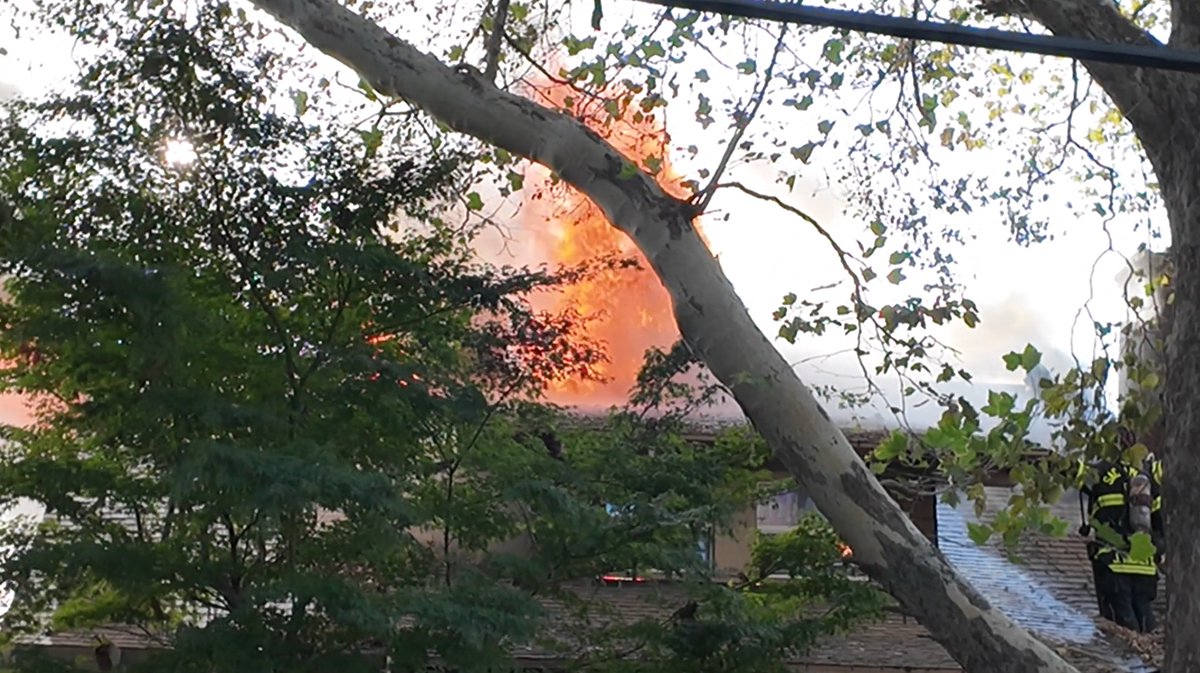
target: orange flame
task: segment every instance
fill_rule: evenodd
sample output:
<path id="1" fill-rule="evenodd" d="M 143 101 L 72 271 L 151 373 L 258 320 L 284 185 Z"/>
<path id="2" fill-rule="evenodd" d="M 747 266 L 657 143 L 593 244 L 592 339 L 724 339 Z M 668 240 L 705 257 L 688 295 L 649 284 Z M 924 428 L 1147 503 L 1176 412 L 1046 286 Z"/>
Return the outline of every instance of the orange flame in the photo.
<path id="1" fill-rule="evenodd" d="M 590 321 L 588 333 L 602 345 L 609 361 L 596 367 L 602 381 L 572 379 L 554 382 L 548 392 L 554 402 L 583 406 L 606 406 L 626 403 L 647 349 L 654 347 L 668 349 L 678 338 L 668 294 L 632 241 L 609 223 L 598 207 L 577 191 L 553 180 L 546 168 L 535 165 L 528 169 L 525 180 L 524 228 L 532 232 L 544 260 L 569 266 L 610 256 L 636 260 L 639 265 L 605 269 L 597 275 L 567 287 L 552 296 L 540 308 L 553 311 L 574 310 Z M 652 172 L 656 166 L 658 181 L 665 191 L 681 199 L 691 194 L 670 166 L 667 135 L 661 116 L 633 102 L 620 120 L 613 120 L 599 99 L 591 98 L 561 83 L 534 83 L 532 97 L 543 105 L 571 111 L 626 156 Z"/>

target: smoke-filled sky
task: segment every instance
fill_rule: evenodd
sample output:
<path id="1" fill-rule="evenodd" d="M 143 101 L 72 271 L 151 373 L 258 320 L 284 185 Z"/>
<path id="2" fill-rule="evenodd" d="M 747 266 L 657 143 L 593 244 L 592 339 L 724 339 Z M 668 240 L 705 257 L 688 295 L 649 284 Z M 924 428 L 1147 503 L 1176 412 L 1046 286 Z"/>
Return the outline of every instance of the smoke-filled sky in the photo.
<path id="1" fill-rule="evenodd" d="M 1079 310 L 1088 300 L 1096 320 L 1121 320 L 1125 311 L 1116 277 L 1125 264 L 1116 254 L 1097 260 L 1110 245 L 1097 215 L 1093 222 L 1064 212 L 1057 238 L 1026 249 L 1007 242 L 1008 228 L 995 211 L 980 211 L 959 226 L 977 238 L 955 252 L 961 277 L 980 308 L 981 322 L 977 329 L 953 328 L 941 334 L 943 341 L 962 352 L 959 365 L 971 371 L 982 386 L 1020 388 L 1022 376 L 1005 371 L 999 356 L 1030 342 L 1043 351 L 1051 371 L 1069 365 L 1073 349 L 1083 359 L 1092 359 L 1091 318 L 1084 318 L 1073 331 Z M 719 192 L 711 207 L 717 216 L 705 218 L 703 228 L 719 260 L 761 328 L 772 336 L 777 329 L 770 316 L 785 293 L 794 292 L 801 296 L 842 277 L 836 257 L 812 228 L 769 205 L 729 190 Z M 735 167 L 730 177 L 786 198 L 810 213 L 847 246 L 864 235 L 866 224 L 849 218 L 841 195 L 824 177 L 835 157 L 828 151 L 817 153 L 805 173 L 810 176 L 789 195 L 773 183 L 774 167 L 745 165 Z M 9 53 L 0 56 L 0 95 L 13 88 L 33 95 L 71 76 L 70 42 L 61 36 L 28 36 L 16 41 L 5 25 L 0 27 L 0 45 Z M 828 356 L 853 346 L 849 340 L 827 336 L 778 347 L 807 382 L 862 387 L 858 364 L 847 354 Z M 491 258 L 526 261 L 535 244 L 537 222 L 514 214 L 509 222 L 512 239 L 506 252 L 494 241 L 484 244 L 482 252 Z M 671 115 L 667 126 L 675 144 L 700 144 L 702 158 L 721 152 L 721 134 L 706 133 L 685 114 Z M 960 153 L 942 159 L 947 169 L 980 175 L 981 155 Z M 1118 231 L 1113 247 L 1130 255 L 1146 234 Z M 626 13 L 647 11 L 631 2 L 610 8 L 605 6 L 606 20 L 618 26 Z M 919 427 L 933 420 L 936 408 L 910 410 L 910 421 Z M 10 399 L 0 400 L 0 420 L 15 420 L 21 409 Z M 686 175 L 704 166 L 675 157 L 677 170 Z M 875 410 L 860 420 L 870 424 L 887 423 L 886 414 Z M 342 66 L 329 62 L 331 71 Z"/>

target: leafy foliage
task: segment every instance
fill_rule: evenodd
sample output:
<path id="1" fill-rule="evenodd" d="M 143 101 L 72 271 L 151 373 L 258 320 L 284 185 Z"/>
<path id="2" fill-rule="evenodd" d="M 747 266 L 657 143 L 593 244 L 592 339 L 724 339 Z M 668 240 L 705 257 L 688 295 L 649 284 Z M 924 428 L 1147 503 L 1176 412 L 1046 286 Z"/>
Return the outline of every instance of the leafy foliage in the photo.
<path id="1" fill-rule="evenodd" d="M 402 137 L 400 118 L 384 117 L 356 142 L 311 121 L 317 99 L 279 88 L 281 62 L 252 40 L 253 24 L 221 2 L 184 13 L 132 3 L 132 14 L 53 14 L 97 46 L 70 94 L 8 105 L 0 164 L 0 272 L 3 278 L 0 386 L 41 400 L 36 426 L 5 428 L 0 503 L 38 505 L 46 520 L 4 529 L 0 579 L 17 593 L 1 621 L 8 640 L 48 628 L 86 633 L 107 625 L 126 625 L 165 647 L 137 666 L 143 670 L 202 671 L 416 670 L 437 660 L 460 670 L 503 666 L 520 645 L 587 654 L 590 666 L 771 671 L 818 636 L 874 616 L 878 597 L 827 566 L 836 551 L 828 531 L 815 526 L 763 546 L 795 579 L 719 585 L 696 547 L 754 500 L 765 448 L 746 430 L 727 432 L 708 447 L 684 439 L 685 416 L 711 400 L 715 389 L 678 382 L 695 363 L 685 347 L 651 353 L 632 404 L 590 428 L 539 400 L 546 383 L 561 377 L 587 377 L 601 356 L 574 315 L 548 315 L 531 309 L 529 294 L 586 276 L 592 269 L 498 269 L 478 263 L 471 248 L 479 223 L 453 227 L 442 217 L 473 169 L 470 155 L 381 140 Z M 661 572 L 678 600 L 702 604 L 702 631 L 671 620 L 644 620 L 557 634 L 558 605 L 585 617 L 611 608 L 579 593 L 597 574 Z M 32 671 L 65 668 L 24 652 L 17 664 Z M 827 616 L 803 611 L 828 599 L 839 603 Z"/>
<path id="2" fill-rule="evenodd" d="M 1162 427 L 1160 364 L 1129 347 L 1141 341 L 1161 359 L 1163 336 L 1136 314 L 1154 304 L 1168 308 L 1170 298 L 1155 296 L 1170 283 L 1170 270 L 1157 269 L 1127 284 L 1130 319 L 1122 326 L 1092 316 L 1090 299 L 1079 309 L 1074 322 L 1091 335 L 1095 350 L 1048 380 L 1037 395 L 1018 400 L 1011 392 L 992 391 L 985 404 L 974 405 L 962 392 L 976 376 L 940 338 L 946 331 L 988 329 L 980 308 L 965 290 L 955 253 L 993 220 L 1016 246 L 1031 246 L 1091 225 L 1110 241 L 1097 258 L 1114 257 L 1136 271 L 1124 245 L 1138 232 L 1143 253 L 1162 236 L 1161 193 L 1130 125 L 1080 64 L 1031 55 L 972 52 L 956 46 L 759 21 L 673 9 L 638 15 L 584 38 L 566 26 L 543 37 L 547 53 L 561 45 L 573 60 L 557 74 L 584 95 L 604 97 L 613 118 L 639 114 L 638 100 L 671 111 L 675 139 L 726 134 L 721 143 L 680 144 L 671 150 L 697 166 L 686 182 L 705 206 L 714 193 L 751 196 L 807 225 L 825 242 L 845 274 L 802 296 L 787 294 L 773 314 L 781 340 L 813 346 L 820 338 L 845 344 L 861 370 L 861 387 L 823 387 L 817 391 L 849 408 L 874 402 L 891 411 L 903 431 L 878 456 L 945 473 L 936 491 L 952 502 L 966 495 L 982 513 L 986 504 L 982 478 L 995 471 L 1009 471 L 1020 488 L 996 521 L 976 529 L 980 541 L 995 532 L 1011 543 L 1026 529 L 1061 534 L 1067 527 L 1048 512 L 1065 490 L 1079 484 L 1079 464 L 1116 455 L 1116 428 L 1129 427 L 1149 444 Z M 900 3 L 893 0 L 859 0 L 838 7 L 961 24 L 1027 30 L 1026 16 L 1005 16 L 1012 3 Z M 863 224 L 859 232 L 831 231 L 801 210 L 797 187 L 820 168 L 829 171 L 850 215 Z M 1160 3 L 1137 3 L 1117 8 L 1132 24 L 1160 36 L 1169 23 L 1168 8 Z M 1040 376 L 1041 353 L 1032 345 L 1002 356 L 1008 371 Z M 932 428 L 909 428 L 908 410 L 925 405 L 945 410 Z M 740 183 L 733 165 L 749 163 L 762 183 L 774 176 L 774 190 Z M 1044 421 L 1052 427 L 1050 447 L 1033 447 L 1029 431 Z M 1107 399 L 1118 377 L 1134 383 L 1117 410 Z M 1141 442 L 1128 457 L 1137 462 L 1150 448 Z M 739 211 L 734 207 L 715 210 L 710 216 Z"/>

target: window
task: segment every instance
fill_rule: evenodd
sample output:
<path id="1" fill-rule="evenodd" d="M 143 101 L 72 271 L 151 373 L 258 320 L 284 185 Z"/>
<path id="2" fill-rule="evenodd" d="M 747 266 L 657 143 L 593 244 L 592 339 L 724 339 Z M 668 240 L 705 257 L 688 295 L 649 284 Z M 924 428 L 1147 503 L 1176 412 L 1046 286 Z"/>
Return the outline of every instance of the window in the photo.
<path id="1" fill-rule="evenodd" d="M 715 558 L 714 551 L 715 541 L 714 532 L 711 527 L 705 526 L 695 531 L 695 537 L 694 550 L 700 563 L 708 570 L 712 570 Z M 647 578 L 660 577 L 664 576 L 664 572 L 654 568 L 639 569 L 620 572 L 613 572 L 602 574 L 601 579 L 606 582 L 644 582 Z M 629 513 L 628 507 L 623 507 L 605 502 L 604 507 L 606 512 L 610 517 L 617 518 Z"/>
<path id="2" fill-rule="evenodd" d="M 714 563 L 714 543 L 712 530 L 705 530 L 698 534 L 696 545 L 696 551 L 701 562 L 705 567 L 711 570 Z"/>
<path id="3" fill-rule="evenodd" d="M 756 512 L 757 528 L 760 532 L 770 534 L 786 532 L 792 530 L 799 522 L 801 516 L 804 512 L 815 510 L 814 506 L 810 499 L 797 490 L 793 490 L 774 495 L 758 503 Z M 770 487 L 778 484 L 770 482 L 763 482 L 759 487 Z"/>

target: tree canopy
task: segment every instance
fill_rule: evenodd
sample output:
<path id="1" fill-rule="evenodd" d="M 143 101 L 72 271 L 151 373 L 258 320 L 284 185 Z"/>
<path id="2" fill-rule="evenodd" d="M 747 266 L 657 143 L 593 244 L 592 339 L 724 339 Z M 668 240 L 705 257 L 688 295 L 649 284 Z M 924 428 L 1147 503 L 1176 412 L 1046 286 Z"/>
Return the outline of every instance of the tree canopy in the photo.
<path id="1" fill-rule="evenodd" d="M 1078 479 L 1061 466 L 1108 452 L 1118 422 L 1153 425 L 1157 412 L 1134 403 L 1122 418 L 1093 414 L 1110 374 L 1125 368 L 1157 404 L 1158 373 L 1112 354 L 1115 325 L 1090 320 L 1105 356 L 1088 358 L 1053 382 L 1045 399 L 1022 408 L 1002 392 L 977 411 L 939 385 L 970 378 L 928 329 L 957 323 L 973 329 L 981 317 L 954 277 L 953 246 L 972 231 L 961 218 L 999 209 L 1018 244 L 1036 243 L 1051 234 L 1048 203 L 1059 199 L 1074 219 L 1094 215 L 1109 233 L 1119 224 L 1157 231 L 1153 216 L 1164 207 L 1173 231 L 1174 344 L 1195 342 L 1200 285 L 1194 285 L 1194 160 L 1175 139 L 1195 131 L 1184 119 L 1197 98 L 1193 77 L 1091 63 L 1079 65 L 969 57 L 960 49 L 885 38 L 793 31 L 759 22 L 666 9 L 613 26 L 609 3 L 592 3 L 588 30 L 571 22 L 570 5 L 488 3 L 458 25 L 448 5 L 297 3 L 284 0 L 253 0 L 309 43 L 355 69 L 368 84 L 367 98 L 384 106 L 409 104 L 448 127 L 503 150 L 491 159 L 503 171 L 522 158 L 544 164 L 595 201 L 614 225 L 635 240 L 672 296 L 677 323 L 689 345 L 733 393 L 776 452 L 808 487 L 840 533 L 851 537 L 859 561 L 919 616 L 964 665 L 976 670 L 1067 670 L 1059 659 L 994 615 L 896 513 L 813 396 L 760 334 L 691 223 L 720 195 L 738 192 L 773 204 L 815 227 L 847 274 L 837 297 L 827 301 L 790 295 L 781 303 L 782 337 L 840 329 L 853 336 L 868 396 L 884 393 L 876 377 L 895 376 L 897 415 L 924 397 L 946 407 L 937 438 L 918 448 L 916 459 L 933 450 L 950 471 L 969 476 L 983 461 L 1011 465 L 1026 491 L 1013 504 L 1013 530 L 1046 524 L 1044 502 Z M 1168 26 L 1173 46 L 1195 48 L 1199 18 L 1182 2 L 1119 6 L 1100 0 L 1030 1 L 928 6 L 866 2 L 863 6 L 961 22 L 1037 23 L 1055 33 L 1153 45 Z M 577 101 L 615 120 L 685 107 L 701 129 L 728 124 L 727 142 L 708 148 L 709 165 L 685 180 L 696 196 L 676 199 L 659 186 L 661 157 L 626 157 L 581 124 Z M 849 147 L 841 167 L 866 229 L 857 254 L 786 198 L 736 180 L 727 169 L 738 159 L 780 165 L 779 187 L 792 189 L 814 154 Z M 1170 352 L 1171 374 L 1162 384 L 1175 413 L 1165 416 L 1168 473 L 1163 496 L 1183 508 L 1192 461 L 1170 447 L 1186 446 L 1197 421 L 1184 410 L 1194 395 L 1200 357 L 1182 345 Z M 1036 412 L 1079 417 L 1054 433 L 1061 455 L 1030 468 L 1021 460 L 1029 421 Z M 565 105 L 548 95 L 531 103 L 504 90 L 528 69 L 577 91 Z M 1187 592 L 1194 560 L 1182 517 L 1167 517 L 1168 545 L 1179 545 L 1172 590 Z M 437 35 L 395 35 L 387 31 L 415 8 L 443 28 Z M 945 159 L 948 152 L 973 152 L 971 163 L 999 166 L 993 175 L 957 175 Z M 1016 344 L 1005 365 L 1037 371 L 1038 350 Z M 1183 670 L 1200 657 L 1179 639 L 1173 665 Z M 1068 176 L 1083 187 L 1078 192 L 1052 192 L 1051 175 Z M 860 102 L 840 110 L 828 104 L 849 90 Z M 544 54 L 561 47 L 573 60 L 563 68 Z M 1175 629 L 1195 617 L 1176 600 Z M 982 444 L 970 435 L 984 431 L 983 416 L 993 425 Z M 1157 273 L 1150 274 L 1149 295 L 1163 282 Z M 816 122 L 805 135 L 795 117 Z M 699 157 L 700 146 L 676 148 Z M 718 65 L 725 76 L 712 85 Z"/>
<path id="2" fill-rule="evenodd" d="M 696 544 L 758 497 L 765 446 L 754 436 L 733 431 L 705 448 L 683 439 L 684 417 L 711 398 L 712 384 L 680 385 L 679 376 L 697 363 L 688 348 L 650 354 L 636 397 L 598 430 L 579 427 L 541 397 L 546 384 L 561 377 L 588 377 L 603 354 L 577 315 L 535 311 L 530 297 L 622 261 L 601 259 L 579 268 L 495 268 L 476 259 L 471 244 L 486 222 L 451 218 L 478 157 L 450 143 L 387 142 L 410 126 L 405 115 L 380 115 L 363 134 L 305 120 L 306 99 L 282 83 L 289 62 L 253 39 L 258 28 L 220 2 L 180 11 L 167 2 L 152 15 L 60 13 L 92 46 L 75 88 L 41 99 L 6 103 L 0 171 L 3 389 L 32 395 L 41 405 L 34 426 L 5 428 L 0 503 L 37 505 L 46 519 L 4 530 L 0 579 L 15 596 L 1 622 L 10 646 L 43 629 L 83 631 L 118 623 L 165 647 L 137 666 L 145 670 L 418 670 L 436 661 L 462 670 L 493 669 L 528 644 L 579 657 L 578 668 L 729 671 L 773 670 L 816 638 L 881 614 L 882 594 L 848 576 L 831 529 L 820 519 L 759 547 L 744 582 L 715 584 Z M 689 619 L 639 619 L 564 635 L 546 629 L 549 603 L 603 613 L 571 591 L 572 583 L 627 569 L 655 570 L 678 580 L 682 597 L 694 602 Z M 62 667 L 23 652 L 15 664 L 31 671 Z M 804 608 L 825 602 L 831 608 L 815 615 Z"/>

